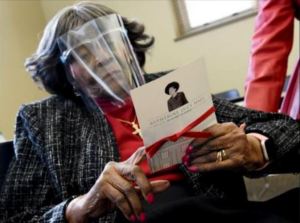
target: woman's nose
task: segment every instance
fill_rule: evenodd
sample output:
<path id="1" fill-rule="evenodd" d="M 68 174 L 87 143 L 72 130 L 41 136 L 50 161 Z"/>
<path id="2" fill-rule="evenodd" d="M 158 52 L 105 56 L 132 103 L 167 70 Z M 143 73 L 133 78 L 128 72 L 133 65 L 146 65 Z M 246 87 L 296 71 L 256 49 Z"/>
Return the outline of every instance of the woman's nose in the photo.
<path id="1" fill-rule="evenodd" d="M 101 57 L 96 55 L 92 57 L 91 58 L 89 62 L 89 63 L 92 67 L 93 68 L 101 67 L 102 65 L 101 61 Z"/>
<path id="2" fill-rule="evenodd" d="M 110 66 L 111 66 L 114 61 L 113 57 L 106 57 L 98 56 L 100 57 L 96 57 L 93 62 L 94 67 L 97 68 L 104 68 Z"/>

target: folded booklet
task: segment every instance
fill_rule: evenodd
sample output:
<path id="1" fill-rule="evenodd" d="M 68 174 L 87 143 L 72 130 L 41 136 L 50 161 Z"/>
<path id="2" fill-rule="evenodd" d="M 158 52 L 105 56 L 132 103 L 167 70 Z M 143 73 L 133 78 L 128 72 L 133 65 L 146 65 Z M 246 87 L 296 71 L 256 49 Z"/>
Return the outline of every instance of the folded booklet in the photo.
<path id="1" fill-rule="evenodd" d="M 182 162 L 182 158 L 189 143 L 196 137 L 208 137 L 208 134 L 200 132 L 213 124 L 217 123 L 212 100 L 205 71 L 203 60 L 200 59 L 190 64 L 182 67 L 158 79 L 134 89 L 130 92 L 142 133 L 147 156 L 148 164 L 153 173 L 168 168 L 172 167 Z"/>

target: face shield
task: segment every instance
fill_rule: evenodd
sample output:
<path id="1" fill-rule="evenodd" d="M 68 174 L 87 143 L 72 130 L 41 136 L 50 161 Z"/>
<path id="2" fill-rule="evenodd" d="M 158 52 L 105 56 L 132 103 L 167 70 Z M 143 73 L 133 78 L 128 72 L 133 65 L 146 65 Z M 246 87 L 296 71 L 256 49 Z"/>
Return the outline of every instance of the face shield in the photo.
<path id="1" fill-rule="evenodd" d="M 82 95 L 83 100 L 88 104 L 93 103 L 92 107 L 98 107 L 104 114 L 120 108 L 126 104 L 126 100 L 130 97 L 129 91 L 134 88 L 144 84 L 144 79 L 134 52 L 128 38 L 120 16 L 115 14 L 111 14 L 90 21 L 75 30 L 72 30 L 60 37 L 58 40 L 59 47 L 61 51 L 61 59 L 67 71 L 68 78 L 71 83 Z"/>

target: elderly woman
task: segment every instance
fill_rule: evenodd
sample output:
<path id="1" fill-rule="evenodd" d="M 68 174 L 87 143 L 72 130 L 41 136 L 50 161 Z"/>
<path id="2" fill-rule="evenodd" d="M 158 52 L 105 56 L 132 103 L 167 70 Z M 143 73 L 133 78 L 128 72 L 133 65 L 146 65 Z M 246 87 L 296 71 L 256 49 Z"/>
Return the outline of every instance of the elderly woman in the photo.
<path id="1" fill-rule="evenodd" d="M 272 165 L 289 153 L 295 151 L 299 142 L 299 124 L 284 116 L 277 114 L 269 114 L 252 111 L 215 98 L 214 102 L 217 118 L 219 123 L 207 129 L 213 136 L 207 141 L 197 139 L 188 148 L 182 164 L 179 169 L 173 169 L 153 174 L 146 169 L 147 163 L 143 158 L 142 139 L 137 135 L 131 134 L 130 126 L 123 122 L 117 122 L 119 116 L 106 118 L 100 110 L 95 110 L 86 101 L 86 95 L 90 96 L 97 92 L 94 102 L 98 105 L 106 105 L 109 109 L 115 103 L 110 103 L 112 99 L 122 99 L 125 91 L 119 91 L 113 96 L 107 97 L 109 91 L 94 83 L 92 78 L 85 78 L 85 72 L 69 56 L 77 58 L 66 51 L 61 52 L 58 39 L 65 34 L 69 33 L 100 17 L 116 13 L 101 4 L 84 2 L 63 9 L 47 25 L 36 53 L 26 61 L 26 66 L 35 80 L 42 84 L 46 90 L 55 95 L 42 101 L 22 106 L 17 117 L 15 140 L 15 157 L 10 166 L 0 197 L 0 222 L 105 222 L 140 221 L 165 222 L 165 217 L 172 222 L 180 222 L 184 219 L 189 220 L 189 216 L 201 218 L 201 214 L 190 207 L 201 207 L 202 199 L 217 199 L 223 201 L 230 200 L 236 202 L 246 201 L 245 190 L 241 173 L 250 174 L 262 174 L 272 169 Z M 122 21 L 140 66 L 144 66 L 146 50 L 153 45 L 154 39 L 144 33 L 144 25 L 122 17 Z M 149 82 L 162 74 L 144 75 Z M 108 79 L 108 83 L 119 89 L 107 75 L 103 73 L 102 78 Z M 84 53 L 79 55 L 87 61 L 95 61 Z M 103 67 L 104 61 L 99 60 L 95 65 L 97 69 Z M 273 142 L 268 144 L 266 151 L 261 148 L 264 141 Z M 120 132 L 125 135 L 125 144 L 121 142 Z M 79 88 L 83 82 L 89 90 Z M 109 74 L 122 78 L 118 72 Z M 68 77 L 65 67 L 73 74 Z"/>

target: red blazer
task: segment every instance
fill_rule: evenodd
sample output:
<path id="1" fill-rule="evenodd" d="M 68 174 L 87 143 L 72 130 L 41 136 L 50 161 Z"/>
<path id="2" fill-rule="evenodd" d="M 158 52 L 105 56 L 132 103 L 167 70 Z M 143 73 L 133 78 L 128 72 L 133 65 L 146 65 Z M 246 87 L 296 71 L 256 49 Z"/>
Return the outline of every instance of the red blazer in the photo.
<path id="1" fill-rule="evenodd" d="M 262 1 L 259 1 L 259 12 L 256 20 L 255 31 L 252 41 L 251 54 L 249 68 L 245 88 L 245 103 L 246 107 L 264 111 L 270 111 L 277 112 L 280 106 L 280 102 L 281 94 L 287 71 L 287 66 L 288 56 L 291 50 L 293 42 L 293 36 L 294 18 L 300 18 L 300 0 L 266 0 Z"/>

